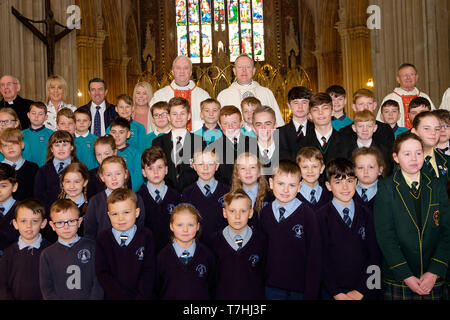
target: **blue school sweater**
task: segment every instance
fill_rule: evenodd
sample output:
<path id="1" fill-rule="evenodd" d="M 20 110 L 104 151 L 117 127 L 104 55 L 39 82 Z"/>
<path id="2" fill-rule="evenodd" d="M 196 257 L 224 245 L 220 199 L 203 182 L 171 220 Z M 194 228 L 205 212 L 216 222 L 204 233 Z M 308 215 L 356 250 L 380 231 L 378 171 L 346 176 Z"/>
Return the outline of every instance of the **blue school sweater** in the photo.
<path id="1" fill-rule="evenodd" d="M 34 197 L 35 197 L 44 203 L 47 214 L 49 213 L 50 206 L 56 201 L 61 191 L 59 178 L 52 160 L 50 160 L 43 166 L 39 168 L 36 174 L 34 185 Z"/>
<path id="2" fill-rule="evenodd" d="M 365 207 L 355 202 L 355 214 L 350 229 L 345 223 L 331 201 L 317 212 L 322 237 L 323 255 L 323 282 L 326 289 L 331 296 L 356 290 L 365 296 L 369 293 L 366 283 L 367 279 L 371 274 L 366 274 L 367 267 L 371 265 L 380 265 L 381 260 L 380 252 L 376 240 L 373 217 L 369 210 Z"/>
<path id="3" fill-rule="evenodd" d="M 141 154 L 145 150 L 146 142 L 145 144 L 146 137 L 146 133 L 145 126 L 142 124 L 138 122 L 131 119 L 130 122 L 130 138 L 127 139 L 127 143 L 134 148 Z M 110 125 L 105 132 L 108 134 L 110 133 Z"/>
<path id="4" fill-rule="evenodd" d="M 171 242 L 169 231 L 170 217 L 173 209 L 181 202 L 181 196 L 175 189 L 168 187 L 167 191 L 161 202 L 157 204 L 149 193 L 147 185 L 143 184 L 137 193 L 143 200 L 145 208 L 145 227 L 151 229 L 155 242 L 155 249 L 157 253 L 168 244 Z"/>
<path id="5" fill-rule="evenodd" d="M 177 256 L 172 244 L 169 244 L 161 250 L 157 257 L 156 291 L 159 298 L 163 300 L 209 300 L 212 296 L 213 287 L 215 280 L 215 270 L 214 272 L 215 262 L 214 257 L 210 250 L 204 245 L 197 241 L 195 253 L 190 261 L 186 264 L 182 263 Z"/>
<path id="6" fill-rule="evenodd" d="M 68 247 L 57 242 L 43 250 L 40 257 L 39 273 L 41 290 L 44 300 L 98 300 L 103 298 L 103 290 L 98 281 L 95 272 L 95 268 L 96 250 L 94 241 L 81 237 L 72 247 Z"/>
<path id="7" fill-rule="evenodd" d="M 46 162 L 47 143 L 50 137 L 54 132 L 44 126 L 39 129 L 35 130 L 30 128 L 23 130 L 23 136 L 24 134 L 23 141 L 28 146 L 30 156 L 26 160 L 36 163 L 39 167 L 43 166 Z"/>
<path id="8" fill-rule="evenodd" d="M 12 244 L 18 240 L 20 233 L 13 227 L 12 221 L 14 218 L 14 212 L 17 204 L 17 200 L 12 207 L 7 211 L 3 217 L 0 213 L 0 259 L 4 251 L 7 248 Z"/>
<path id="9" fill-rule="evenodd" d="M 235 251 L 228 243 L 223 235 L 223 231 L 219 231 L 212 236 L 212 251 L 214 252 L 216 260 L 216 282 L 214 298 L 218 300 L 265 300 L 264 281 L 265 263 L 267 250 L 266 241 L 260 232 L 253 230 L 252 235 L 248 242 L 240 249 Z"/>
<path id="10" fill-rule="evenodd" d="M 16 179 L 18 183 L 18 187 L 17 191 L 13 194 L 14 200 L 21 201 L 27 198 L 33 197 L 34 191 L 34 183 L 37 172 L 39 168 L 36 163 L 25 160 L 24 164 L 16 171 Z"/>
<path id="11" fill-rule="evenodd" d="M 293 213 L 280 223 L 276 220 L 272 209 L 272 205 L 265 206 L 261 211 L 260 220 L 261 229 L 267 238 L 268 244 L 266 272 L 266 286 L 303 293 L 305 300 L 313 300 L 317 298 L 319 289 L 321 270 L 321 243 L 319 227 L 313 210 L 307 205 L 302 203 Z"/>
<path id="12" fill-rule="evenodd" d="M 337 131 L 338 131 L 342 128 L 347 126 L 353 123 L 353 120 L 350 118 L 344 113 L 344 114 L 345 115 L 340 118 L 335 118 L 333 117 L 332 123 L 332 127 Z"/>
<path id="13" fill-rule="evenodd" d="M 76 155 L 79 161 L 85 164 L 88 170 L 98 167 L 98 163 L 95 156 L 94 147 L 94 143 L 97 138 L 94 134 L 90 133 L 85 137 L 79 136 L 74 139 L 75 144 L 76 148 Z"/>
<path id="14" fill-rule="evenodd" d="M 182 193 L 181 197 L 181 201 L 190 203 L 197 209 L 202 217 L 201 226 L 200 242 L 210 245 L 210 237 L 216 232 L 223 229 L 227 224 L 226 220 L 223 216 L 224 201 L 223 196 L 230 191 L 230 187 L 227 185 L 220 182 L 219 181 L 214 191 L 210 197 L 206 197 L 200 189 L 197 182 L 185 188 Z"/>
<path id="15" fill-rule="evenodd" d="M 141 154 L 138 150 L 128 145 L 124 148 L 118 150 L 118 155 L 124 158 L 126 162 L 129 173 L 131 178 L 132 188 L 133 191 L 136 192 L 138 191 L 144 182 L 144 179 L 142 174 L 141 163 Z"/>
<path id="16" fill-rule="evenodd" d="M 148 148 L 152 147 L 153 140 L 158 137 L 166 133 L 160 133 L 157 135 L 153 132 L 151 132 L 145 136 L 144 143 L 144 150 Z"/>
<path id="17" fill-rule="evenodd" d="M 84 226 L 84 237 L 95 240 L 100 232 L 111 229 L 112 227 L 109 217 L 107 213 L 107 197 L 105 191 L 101 191 L 96 195 L 92 197 L 89 201 L 87 210 L 83 220 Z M 144 204 L 142 199 L 138 194 L 138 203 L 137 207 L 140 208 L 140 212 L 139 216 L 136 221 L 136 225 L 143 228 L 145 219 L 145 209 Z"/>
<path id="18" fill-rule="evenodd" d="M 18 242 L 13 244 L 5 250 L 0 262 L 0 300 L 42 300 L 42 297 L 39 280 L 39 268 L 40 256 L 43 250 L 51 244 L 43 238 L 42 239 L 39 249 L 33 248 L 30 249 L 26 248 L 19 250 Z"/>
<path id="19" fill-rule="evenodd" d="M 97 277 L 104 290 L 104 296 L 105 300 L 132 300 L 151 299 L 153 295 L 153 290 L 155 274 L 155 255 L 153 238 L 150 230 L 138 226 L 135 234 L 132 240 L 127 246 L 121 247 L 116 240 L 111 229 L 105 230 L 98 235 L 96 247 L 96 257 L 95 266 Z"/>

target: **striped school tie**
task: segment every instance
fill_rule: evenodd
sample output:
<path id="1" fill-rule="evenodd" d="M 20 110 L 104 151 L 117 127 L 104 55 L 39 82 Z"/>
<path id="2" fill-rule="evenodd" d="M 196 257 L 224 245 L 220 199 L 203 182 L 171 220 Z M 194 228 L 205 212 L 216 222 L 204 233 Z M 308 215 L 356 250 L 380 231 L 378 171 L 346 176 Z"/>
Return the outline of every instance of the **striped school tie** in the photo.
<path id="1" fill-rule="evenodd" d="M 59 162 L 59 167 L 57 172 L 58 176 L 61 176 L 62 172 L 64 169 L 64 162 Z"/>
<path id="2" fill-rule="evenodd" d="M 343 211 L 344 216 L 343 219 L 345 224 L 349 227 L 351 227 L 352 223 L 352 220 L 349 215 L 350 211 L 348 208 L 344 208 Z"/>
<path id="3" fill-rule="evenodd" d="M 155 189 L 156 197 L 155 196 L 155 201 L 158 205 L 162 200 L 162 199 L 160 195 L 160 191 L 157 189 Z"/>
<path id="4" fill-rule="evenodd" d="M 182 252 L 182 254 L 179 259 L 180 259 L 180 261 L 184 264 L 188 264 L 190 255 L 190 253 L 186 250 Z"/>
<path id="5" fill-rule="evenodd" d="M 243 239 L 241 235 L 237 235 L 234 237 L 234 241 L 238 246 L 238 250 L 242 248 L 243 243 Z"/>
<path id="6" fill-rule="evenodd" d="M 362 188 L 361 198 L 364 202 L 368 202 L 368 198 L 366 193 L 367 189 L 368 188 Z"/>
<path id="7" fill-rule="evenodd" d="M 128 238 L 129 237 L 125 234 L 121 234 L 120 237 L 120 242 L 121 240 L 120 246 L 122 247 L 126 246 L 126 242 Z"/>
<path id="8" fill-rule="evenodd" d="M 317 201 L 315 197 L 316 190 L 312 189 L 314 190 L 311 190 L 310 197 L 311 195 L 310 200 L 310 202 L 312 205 L 316 205 L 317 203 Z"/>
<path id="9" fill-rule="evenodd" d="M 284 216 L 284 215 L 286 211 L 287 210 L 283 207 L 280 207 L 279 210 L 280 215 L 279 220 L 279 222 L 281 222 L 286 219 Z"/>
<path id="10" fill-rule="evenodd" d="M 210 185 L 206 184 L 204 187 L 206 191 L 205 195 L 206 197 L 210 197 L 211 195 L 211 189 Z"/>
<path id="11" fill-rule="evenodd" d="M 417 185 L 418 187 L 418 183 L 417 181 L 413 181 L 411 184 L 411 192 L 415 195 L 413 196 L 417 196 L 418 194 L 418 190 Z"/>

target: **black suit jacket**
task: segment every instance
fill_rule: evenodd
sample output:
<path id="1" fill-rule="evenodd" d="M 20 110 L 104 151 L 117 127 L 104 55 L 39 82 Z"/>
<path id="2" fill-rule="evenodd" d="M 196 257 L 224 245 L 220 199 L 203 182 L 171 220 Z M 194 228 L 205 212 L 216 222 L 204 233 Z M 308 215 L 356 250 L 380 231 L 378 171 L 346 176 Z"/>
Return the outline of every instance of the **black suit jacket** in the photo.
<path id="1" fill-rule="evenodd" d="M 177 190 L 181 193 L 184 188 L 197 181 L 198 176 L 194 169 L 191 166 L 191 161 L 195 152 L 203 149 L 206 147 L 206 143 L 200 135 L 196 135 L 190 132 L 186 133 L 181 153 L 182 155 L 182 162 L 177 169 L 173 160 L 172 155 L 174 146 L 172 140 L 172 134 L 171 131 L 168 133 L 160 136 L 154 139 L 151 146 L 160 146 L 163 150 L 167 159 L 168 173 L 165 178 L 165 181 L 167 185 Z"/>
<path id="2" fill-rule="evenodd" d="M 373 136 L 373 140 L 377 146 L 381 145 L 385 146 L 383 147 L 390 152 L 392 152 L 393 143 L 395 138 L 392 128 L 387 124 L 379 121 L 375 121 L 378 127 Z M 340 129 L 339 133 L 346 135 L 348 140 L 356 140 L 357 138 L 356 134 L 352 128 L 352 124 L 347 126 Z"/>
<path id="3" fill-rule="evenodd" d="M 248 152 L 257 155 L 257 141 L 256 139 L 240 133 L 238 146 L 236 151 L 232 142 L 224 135 L 220 138 L 209 144 L 207 148 L 210 149 L 214 149 L 217 156 L 220 164 L 215 176 L 217 180 L 225 184 L 231 185 L 232 176 L 234 165 L 236 159 L 241 153 Z"/>
<path id="4" fill-rule="evenodd" d="M 25 99 L 19 96 L 18 95 L 11 105 L 3 99 L 0 102 L 0 108 L 9 107 L 13 108 L 17 114 L 20 121 L 21 126 L 22 130 L 29 128 L 30 124 L 27 114 L 29 111 L 30 104 L 34 102 L 31 100 Z"/>
<path id="5" fill-rule="evenodd" d="M 110 104 L 106 101 L 105 100 L 106 108 L 104 114 L 104 119 L 105 131 L 110 125 L 113 119 L 114 120 L 117 116 L 118 118 L 118 113 L 116 112 L 114 104 Z M 91 114 L 92 123 L 91 124 L 91 132 L 94 125 L 94 114 L 93 116 L 90 109 L 92 101 L 90 101 L 85 105 L 79 108 L 86 110 Z"/>
<path id="6" fill-rule="evenodd" d="M 385 144 L 380 144 L 374 139 L 373 138 L 371 146 L 378 148 L 378 149 L 381 153 L 384 159 L 385 164 L 384 173 L 385 171 L 385 176 L 389 176 L 392 174 L 393 164 L 392 151 L 388 149 L 388 148 Z M 357 149 L 358 149 L 357 140 L 358 139 L 354 139 L 354 140 L 349 141 L 348 159 L 351 159 L 353 151 Z"/>
<path id="7" fill-rule="evenodd" d="M 279 139 L 280 159 L 288 159 L 294 161 L 296 160 L 296 156 L 299 150 L 307 145 L 307 138 L 315 134 L 314 124 L 308 120 L 306 128 L 306 136 L 297 137 L 295 126 L 292 120 L 289 123 L 279 128 Z"/>
<path id="8" fill-rule="evenodd" d="M 334 129 L 330 137 L 327 142 L 327 146 L 322 150 L 320 141 L 318 141 L 315 133 L 307 138 L 307 145 L 312 146 L 318 148 L 322 152 L 324 159 L 325 166 L 333 159 L 341 157 L 342 158 L 347 158 L 349 153 L 350 142 L 347 137 Z"/>

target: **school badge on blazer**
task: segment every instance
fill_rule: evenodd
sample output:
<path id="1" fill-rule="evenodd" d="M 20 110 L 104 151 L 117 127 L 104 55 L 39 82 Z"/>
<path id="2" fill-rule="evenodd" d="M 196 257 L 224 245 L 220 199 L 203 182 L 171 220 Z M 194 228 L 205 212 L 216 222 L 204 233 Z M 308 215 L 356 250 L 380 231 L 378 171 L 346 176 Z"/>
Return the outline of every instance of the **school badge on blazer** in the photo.
<path id="1" fill-rule="evenodd" d="M 362 240 L 365 240 L 366 238 L 365 231 L 365 227 L 362 226 L 358 231 L 358 233 L 361 237 Z"/>
<path id="2" fill-rule="evenodd" d="M 218 199 L 218 203 L 220 204 L 223 209 L 224 207 L 224 197 L 223 196 Z"/>
<path id="3" fill-rule="evenodd" d="M 256 254 L 252 254 L 249 258 L 249 260 L 251 264 L 252 267 L 255 267 L 259 261 L 259 256 Z"/>
<path id="4" fill-rule="evenodd" d="M 205 276 L 207 272 L 206 266 L 202 264 L 198 264 L 200 265 L 197 265 L 195 270 L 198 272 L 198 275 L 200 278 Z"/>
<path id="5" fill-rule="evenodd" d="M 169 215 L 171 215 L 173 210 L 175 207 L 175 205 L 173 204 L 168 204 L 167 209 Z"/>
<path id="6" fill-rule="evenodd" d="M 433 218 L 434 222 L 437 227 L 439 226 L 439 210 L 434 210 L 433 214 Z"/>
<path id="7" fill-rule="evenodd" d="M 438 165 L 439 172 L 444 176 L 445 176 L 447 172 L 447 168 L 442 166 L 443 165 Z"/>
<path id="8" fill-rule="evenodd" d="M 89 250 L 87 249 L 82 249 L 78 252 L 77 257 L 79 261 L 84 264 L 88 262 L 89 262 L 90 258 L 91 258 L 91 254 Z"/>
<path id="9" fill-rule="evenodd" d="M 293 232 L 294 230 L 295 236 L 296 237 L 300 239 L 302 236 L 304 232 L 303 231 L 303 226 L 299 224 L 295 225 L 292 229 Z"/>
<path id="10" fill-rule="evenodd" d="M 141 261 L 144 259 L 144 252 L 145 248 L 144 247 L 140 247 L 136 252 L 137 257 L 138 255 L 138 260 Z"/>

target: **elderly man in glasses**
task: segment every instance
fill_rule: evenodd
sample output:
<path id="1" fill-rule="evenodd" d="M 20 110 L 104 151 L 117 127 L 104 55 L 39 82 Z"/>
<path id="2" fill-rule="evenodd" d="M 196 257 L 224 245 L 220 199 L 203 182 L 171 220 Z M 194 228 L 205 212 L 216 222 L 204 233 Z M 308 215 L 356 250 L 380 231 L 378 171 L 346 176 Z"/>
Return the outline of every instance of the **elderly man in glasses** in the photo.
<path id="1" fill-rule="evenodd" d="M 0 102 L 0 108 L 9 107 L 13 108 L 16 112 L 19 118 L 21 125 L 22 129 L 26 129 L 30 126 L 30 122 L 27 116 L 29 109 L 30 105 L 33 101 L 20 97 L 18 94 L 21 89 L 21 86 L 19 80 L 13 76 L 9 75 L 5 75 L 0 78 L 0 93 L 3 98 Z"/>

